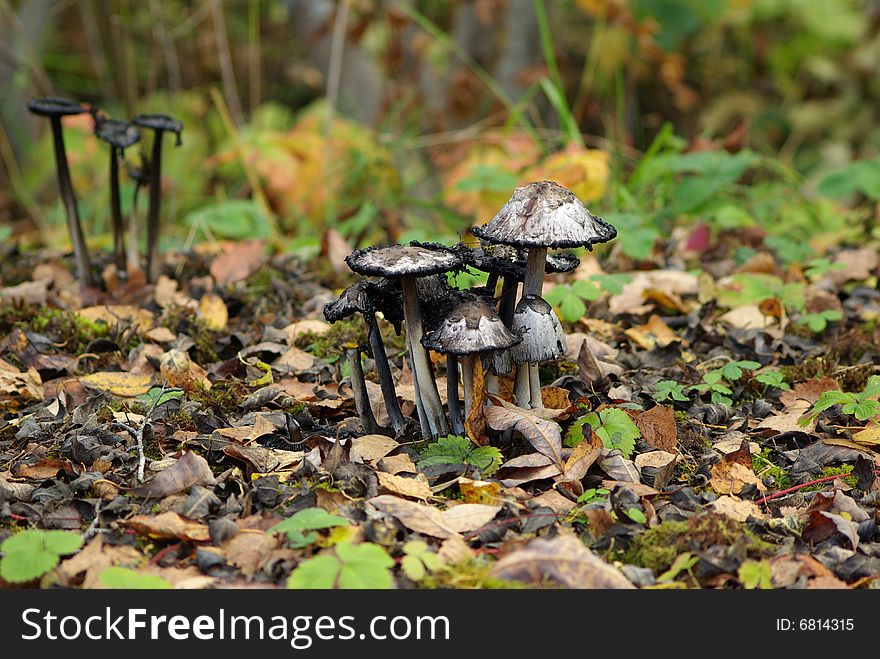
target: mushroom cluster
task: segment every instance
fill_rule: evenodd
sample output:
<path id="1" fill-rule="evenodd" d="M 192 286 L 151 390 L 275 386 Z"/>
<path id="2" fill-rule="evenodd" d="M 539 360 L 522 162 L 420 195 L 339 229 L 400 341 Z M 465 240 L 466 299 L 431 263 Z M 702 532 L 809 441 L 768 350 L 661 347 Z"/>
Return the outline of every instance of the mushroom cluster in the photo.
<path id="1" fill-rule="evenodd" d="M 400 407 L 375 315 L 380 314 L 400 331 L 400 319 L 405 320 L 407 353 L 412 370 L 420 435 L 433 438 L 450 433 L 463 434 L 475 401 L 484 399 L 474 388 L 482 382 L 488 391 L 498 391 L 497 377 L 515 371 L 515 403 L 522 408 L 542 407 L 539 364 L 559 358 L 565 351 L 565 339 L 560 321 L 552 307 L 541 297 L 545 272 L 569 272 L 580 264 L 574 255 L 547 251 L 561 248 L 586 247 L 614 239 L 617 229 L 590 213 L 571 191 L 547 180 L 519 187 L 492 220 L 471 230 L 480 241 L 479 247 L 417 242 L 355 250 L 345 261 L 354 272 L 376 279 L 359 281 L 324 308 L 325 317 L 332 323 L 356 311 L 364 315 L 368 330 L 368 346 L 364 348 L 373 357 L 393 432 L 400 435 L 409 428 Z M 347 355 L 357 409 L 365 432 L 381 431 L 370 409 L 358 348 Z M 444 273 L 459 271 L 468 267 L 488 273 L 487 285 L 469 290 L 457 290 L 447 284 Z M 444 410 L 433 372 L 428 350 L 446 355 L 448 410 Z M 459 380 L 464 384 L 463 414 L 459 398 Z M 485 364 L 488 374 L 485 380 L 474 373 Z"/>
<path id="2" fill-rule="evenodd" d="M 135 196 L 141 184 L 148 184 L 150 191 L 147 233 L 147 260 L 146 265 L 147 281 L 154 282 L 158 278 L 159 262 L 158 253 L 161 195 L 161 167 L 162 137 L 164 132 L 173 132 L 177 138 L 177 146 L 181 144 L 182 123 L 166 115 L 138 115 L 130 122 L 112 119 L 97 110 L 64 98 L 38 98 L 28 102 L 27 106 L 30 113 L 49 118 L 52 130 L 58 186 L 65 209 L 68 229 L 73 249 L 77 278 L 85 285 L 95 284 L 73 185 L 71 179 L 63 135 L 62 117 L 92 112 L 95 136 L 109 145 L 110 210 L 114 259 L 118 272 L 126 273 L 129 260 L 136 259 L 136 225 L 134 211 L 131 217 L 130 227 L 131 249 L 126 253 L 120 195 L 119 160 L 126 149 L 141 140 L 139 128 L 151 129 L 154 133 L 151 158 L 142 157 L 144 164 L 139 171 L 132 173 L 137 182 Z"/>

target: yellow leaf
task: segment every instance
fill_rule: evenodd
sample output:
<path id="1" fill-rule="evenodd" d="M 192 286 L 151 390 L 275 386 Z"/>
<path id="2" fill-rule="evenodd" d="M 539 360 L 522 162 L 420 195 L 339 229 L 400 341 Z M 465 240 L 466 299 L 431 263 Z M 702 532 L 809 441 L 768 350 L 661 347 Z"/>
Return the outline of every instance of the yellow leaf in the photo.
<path id="1" fill-rule="evenodd" d="M 204 321 L 207 328 L 214 331 L 221 331 L 225 329 L 228 321 L 228 312 L 226 304 L 221 297 L 215 294 L 209 293 L 202 297 L 199 303 L 199 315 Z"/>
<path id="2" fill-rule="evenodd" d="M 131 397 L 147 393 L 151 386 L 151 375 L 122 372 L 99 372 L 80 377 L 79 381 L 85 386 L 119 396 Z"/>

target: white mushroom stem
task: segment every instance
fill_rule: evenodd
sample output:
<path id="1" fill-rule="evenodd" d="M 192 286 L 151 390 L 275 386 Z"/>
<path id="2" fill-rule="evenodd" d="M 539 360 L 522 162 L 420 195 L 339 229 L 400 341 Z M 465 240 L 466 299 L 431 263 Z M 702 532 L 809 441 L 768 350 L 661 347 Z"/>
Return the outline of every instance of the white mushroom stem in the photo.
<path id="1" fill-rule="evenodd" d="M 536 408 L 543 406 L 540 390 L 540 378 L 537 364 L 521 364 L 517 371 L 517 383 L 516 387 L 518 406 Z M 530 247 L 528 250 L 525 279 L 524 279 L 522 295 L 542 295 L 547 252 L 546 247 Z M 523 390 L 523 398 L 521 403 L 520 394 L 521 386 Z M 525 393 L 525 387 L 528 387 L 528 394 Z"/>
<path id="2" fill-rule="evenodd" d="M 469 354 L 460 356 L 460 361 L 462 369 L 462 378 L 464 389 L 465 412 L 464 416 L 465 420 L 469 417 L 473 403 L 474 397 L 474 361 L 479 355 Z"/>
<path id="3" fill-rule="evenodd" d="M 421 343 L 423 328 L 416 287 L 415 277 L 402 277 L 401 280 L 404 314 L 414 378 L 417 383 L 418 397 L 422 403 L 429 428 L 422 428 L 422 432 L 433 438 L 448 434 L 449 430 L 437 388 L 432 376 L 427 352 Z"/>
<path id="4" fill-rule="evenodd" d="M 529 409 L 531 397 L 529 363 L 518 364 L 516 371 L 515 394 L 515 399 L 518 406 L 525 409 Z"/>
<path id="5" fill-rule="evenodd" d="M 463 435 L 464 431 L 464 427 L 459 400 L 459 390 L 458 359 L 455 354 L 447 354 L 447 396 L 450 422 L 453 432 L 457 435 Z"/>

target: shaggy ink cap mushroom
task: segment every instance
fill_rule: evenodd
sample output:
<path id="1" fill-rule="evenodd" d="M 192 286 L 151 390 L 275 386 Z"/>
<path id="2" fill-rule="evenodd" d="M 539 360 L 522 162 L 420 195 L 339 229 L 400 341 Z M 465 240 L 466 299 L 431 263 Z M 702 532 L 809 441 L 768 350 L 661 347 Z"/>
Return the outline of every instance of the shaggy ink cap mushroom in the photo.
<path id="1" fill-rule="evenodd" d="M 475 248 L 464 247 L 462 251 L 462 257 L 466 264 L 487 273 L 521 281 L 525 278 L 527 255 L 525 250 L 507 245 L 499 244 L 494 246 L 486 245 Z M 545 271 L 551 273 L 564 273 L 572 271 L 578 267 L 580 261 L 574 254 L 560 253 L 547 254 Z"/>
<path id="2" fill-rule="evenodd" d="M 526 295 L 518 303 L 513 317 L 512 331 L 522 337 L 522 341 L 510 349 L 512 360 L 519 364 L 529 363 L 534 364 L 556 359 L 566 353 L 566 340 L 560 321 L 550 305 L 541 297 L 533 295 Z"/>
<path id="3" fill-rule="evenodd" d="M 160 268 L 158 248 L 160 228 L 161 185 L 161 168 L 163 132 L 173 132 L 176 137 L 176 146 L 180 146 L 182 142 L 181 135 L 183 128 L 183 123 L 165 114 L 142 114 L 135 117 L 131 122 L 136 126 L 153 130 L 155 134 L 153 140 L 152 153 L 150 161 L 150 191 L 147 230 L 147 280 L 152 283 L 157 280 Z"/>
<path id="4" fill-rule="evenodd" d="M 463 302 L 454 307 L 444 320 L 436 329 L 423 337 L 422 342 L 426 348 L 445 354 L 453 354 L 459 356 L 468 355 L 488 351 L 507 349 L 521 341 L 521 337 L 513 333 L 503 324 L 493 308 L 482 300 L 476 299 Z"/>
<path id="5" fill-rule="evenodd" d="M 26 107 L 32 113 L 49 119 L 53 135 L 53 144 L 56 167 L 56 173 L 60 195 L 64 204 L 67 218 L 67 225 L 73 249 L 77 276 L 80 281 L 87 285 L 92 283 L 91 265 L 79 215 L 76 197 L 72 185 L 63 136 L 62 117 L 86 113 L 87 109 L 80 104 L 63 98 L 48 97 L 29 100 Z"/>
<path id="6" fill-rule="evenodd" d="M 401 284 L 407 340 L 413 371 L 417 402 L 420 407 L 420 419 L 423 433 L 433 438 L 449 432 L 437 388 L 432 375 L 427 353 L 421 343 L 423 332 L 422 312 L 416 283 L 418 278 L 462 268 L 461 259 L 451 249 L 413 243 L 409 245 L 396 245 L 356 250 L 345 259 L 349 267 L 358 274 L 399 278 Z"/>
<path id="7" fill-rule="evenodd" d="M 616 237 L 618 231 L 614 227 L 591 213 L 571 191 L 551 181 L 539 181 L 517 188 L 510 198 L 490 222 L 473 228 L 470 232 L 477 237 L 491 242 L 525 248 L 536 247 L 558 248 L 565 247 L 590 247 L 594 244 L 607 242 Z"/>
<path id="8" fill-rule="evenodd" d="M 111 216 L 115 263 L 118 271 L 123 272 L 127 271 L 123 224 L 120 195 L 119 172 L 119 160 L 118 153 L 138 142 L 140 138 L 140 134 L 136 126 L 124 121 L 105 118 L 93 112 L 95 119 L 95 136 L 110 145 L 110 196 Z"/>

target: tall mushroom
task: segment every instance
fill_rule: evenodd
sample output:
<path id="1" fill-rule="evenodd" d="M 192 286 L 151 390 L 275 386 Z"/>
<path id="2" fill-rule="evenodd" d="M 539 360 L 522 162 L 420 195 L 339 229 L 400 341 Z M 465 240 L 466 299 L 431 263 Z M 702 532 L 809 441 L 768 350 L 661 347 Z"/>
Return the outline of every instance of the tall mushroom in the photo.
<path id="1" fill-rule="evenodd" d="M 158 278 L 160 268 L 158 248 L 160 229 L 162 139 L 164 132 L 173 132 L 176 136 L 176 147 L 181 145 L 182 122 L 164 114 L 143 114 L 135 117 L 131 122 L 136 126 L 153 130 L 154 134 L 150 164 L 150 198 L 148 212 L 147 235 L 147 280 L 154 283 Z"/>
<path id="2" fill-rule="evenodd" d="M 91 265 L 78 211 L 77 201 L 72 184 L 63 137 L 62 116 L 83 114 L 88 110 L 81 105 L 64 98 L 38 98 L 27 102 L 28 110 L 34 114 L 49 118 L 53 134 L 53 140 L 58 187 L 66 210 L 68 229 L 73 249 L 75 265 L 78 279 L 84 284 L 89 285 L 93 283 L 91 271 Z"/>
<path id="3" fill-rule="evenodd" d="M 484 240 L 527 249 L 527 262 L 522 294 L 540 296 L 542 292 L 547 248 L 586 247 L 592 250 L 592 245 L 609 241 L 618 234 L 615 228 L 589 212 L 572 192 L 551 181 L 539 181 L 517 188 L 502 208 L 490 222 L 472 229 L 472 234 Z M 540 387 L 537 364 L 519 367 L 529 371 L 528 375 L 516 376 L 534 378 L 539 391 Z"/>
<path id="4" fill-rule="evenodd" d="M 524 296 L 517 305 L 512 324 L 512 331 L 523 339 L 522 341 L 510 349 L 510 355 L 513 361 L 521 366 L 517 372 L 515 393 L 517 404 L 524 408 L 542 407 L 542 402 L 539 377 L 532 377 L 528 368 L 522 368 L 523 365 L 535 365 L 558 358 L 565 353 L 566 347 L 565 335 L 558 318 L 552 308 L 542 297 L 529 294 Z"/>
<path id="5" fill-rule="evenodd" d="M 355 313 L 359 313 L 363 315 L 367 328 L 368 342 L 375 364 L 386 408 L 395 433 L 399 435 L 405 431 L 406 423 L 398 401 L 387 357 L 375 315 L 376 311 L 381 311 L 387 320 L 398 327 L 403 314 L 399 304 L 381 290 L 382 283 L 375 283 L 364 280 L 357 282 L 342 292 L 337 300 L 324 306 L 324 316 L 329 322 L 334 323 Z"/>
<path id="6" fill-rule="evenodd" d="M 422 433 L 432 438 L 446 434 L 449 429 L 437 388 L 432 375 L 426 351 L 421 343 L 423 332 L 422 312 L 419 303 L 416 282 L 417 278 L 461 268 L 461 259 L 451 251 L 432 248 L 424 245 L 394 245 L 385 247 L 376 247 L 356 250 L 346 258 L 346 262 L 353 271 L 365 275 L 399 278 L 401 285 L 407 341 L 418 399 L 423 406 Z"/>
<path id="7" fill-rule="evenodd" d="M 461 363 L 464 388 L 464 418 L 468 417 L 473 406 L 475 397 L 474 382 L 474 372 L 475 360 L 483 353 L 511 348 L 520 342 L 521 338 L 506 328 L 494 309 L 483 300 L 475 299 L 460 303 L 453 309 L 436 329 L 426 334 L 422 339 L 422 344 L 427 348 L 444 354 L 457 356 Z"/>
<path id="8" fill-rule="evenodd" d="M 125 149 L 139 141 L 140 135 L 136 127 L 124 121 L 105 118 L 95 114 L 95 136 L 109 144 L 110 160 L 109 166 L 110 178 L 110 201 L 114 259 L 118 272 L 127 272 L 127 263 L 124 239 L 124 229 L 121 206 L 119 178 L 119 155 L 123 153 Z"/>

